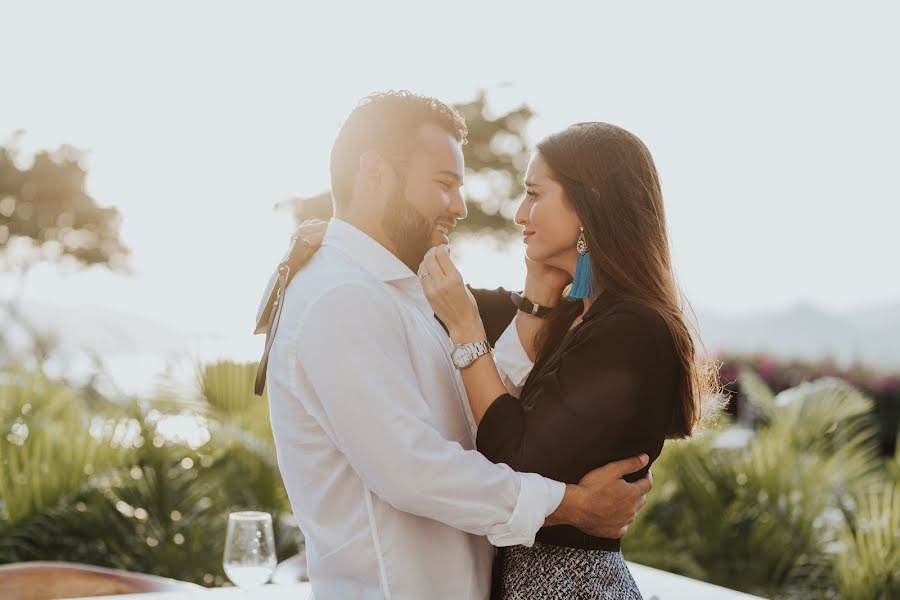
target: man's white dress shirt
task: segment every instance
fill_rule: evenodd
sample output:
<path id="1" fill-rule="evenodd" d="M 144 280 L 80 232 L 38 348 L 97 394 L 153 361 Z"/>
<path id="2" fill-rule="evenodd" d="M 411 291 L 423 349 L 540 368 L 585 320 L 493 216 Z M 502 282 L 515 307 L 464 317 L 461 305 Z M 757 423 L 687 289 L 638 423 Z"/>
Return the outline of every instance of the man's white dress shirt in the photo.
<path id="1" fill-rule="evenodd" d="M 460 375 L 450 361 L 452 343 L 435 318 L 416 274 L 376 241 L 348 223 L 332 219 L 321 249 L 290 284 L 268 368 L 269 400 L 278 461 L 295 516 L 305 535 L 309 574 L 316 600 L 371 599 L 488 599 L 494 545 L 532 544 L 537 530 L 561 502 L 566 486 L 533 474 L 514 473 L 508 466 L 493 464 L 475 450 L 475 428 Z M 495 358 L 509 388 L 520 387 L 531 366 L 512 324 L 495 348 Z"/>

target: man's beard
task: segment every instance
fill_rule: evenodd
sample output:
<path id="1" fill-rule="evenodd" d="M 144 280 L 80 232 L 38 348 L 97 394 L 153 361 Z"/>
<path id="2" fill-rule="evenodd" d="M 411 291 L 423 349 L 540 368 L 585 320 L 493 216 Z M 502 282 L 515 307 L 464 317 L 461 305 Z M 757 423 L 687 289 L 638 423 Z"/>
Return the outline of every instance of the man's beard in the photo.
<path id="1" fill-rule="evenodd" d="M 400 191 L 389 200 L 382 224 L 385 233 L 395 248 L 395 252 L 399 259 L 415 273 L 418 269 L 425 255 L 431 247 L 431 239 L 433 235 L 434 223 L 427 220 L 406 198 L 404 193 Z"/>

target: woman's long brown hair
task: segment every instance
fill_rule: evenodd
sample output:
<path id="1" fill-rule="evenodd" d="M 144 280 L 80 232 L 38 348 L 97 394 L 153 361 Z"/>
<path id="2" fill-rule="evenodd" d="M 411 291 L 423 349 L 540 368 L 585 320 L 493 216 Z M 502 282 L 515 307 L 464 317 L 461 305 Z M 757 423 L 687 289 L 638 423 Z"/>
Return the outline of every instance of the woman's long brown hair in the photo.
<path id="1" fill-rule="evenodd" d="M 655 164 L 646 146 L 634 135 L 623 129 L 606 123 L 590 122 L 576 124 L 546 138 L 537 145 L 537 150 L 550 168 L 552 177 L 560 184 L 582 223 L 591 259 L 594 290 L 608 289 L 653 309 L 666 323 L 673 339 L 679 364 L 676 400 L 667 434 L 669 438 L 688 438 L 701 420 L 701 403 L 721 400 L 717 363 L 707 358 L 698 356 L 680 301 L 683 296 L 679 291 L 671 265 L 670 250 L 660 183 Z M 538 354 L 542 354 L 559 344 L 582 305 L 564 303 L 550 319 L 537 339 Z"/>

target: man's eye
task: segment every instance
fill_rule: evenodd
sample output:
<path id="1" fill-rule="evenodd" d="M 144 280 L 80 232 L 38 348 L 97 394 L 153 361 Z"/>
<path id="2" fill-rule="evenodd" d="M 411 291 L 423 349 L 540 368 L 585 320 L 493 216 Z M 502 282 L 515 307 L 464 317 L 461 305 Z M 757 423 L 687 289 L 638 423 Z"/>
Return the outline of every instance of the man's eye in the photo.
<path id="1" fill-rule="evenodd" d="M 439 185 L 446 191 L 450 191 L 450 190 L 452 186 L 450 183 L 443 181 L 438 181 Z"/>

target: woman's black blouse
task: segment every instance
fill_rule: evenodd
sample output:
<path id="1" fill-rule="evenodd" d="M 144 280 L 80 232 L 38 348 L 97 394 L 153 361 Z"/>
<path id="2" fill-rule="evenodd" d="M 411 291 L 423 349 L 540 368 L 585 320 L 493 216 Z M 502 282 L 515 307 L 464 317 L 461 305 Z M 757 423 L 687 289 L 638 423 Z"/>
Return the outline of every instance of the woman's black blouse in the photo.
<path id="1" fill-rule="evenodd" d="M 516 471 L 536 473 L 564 483 L 577 483 L 587 472 L 613 461 L 646 452 L 652 464 L 662 448 L 675 400 L 677 362 L 673 341 L 664 320 L 652 309 L 606 290 L 595 301 L 579 325 L 569 331 L 555 349 L 539 357 L 518 399 L 508 393 L 497 398 L 484 415 L 477 432 L 477 449 L 493 462 L 507 464 Z M 506 290 L 473 290 L 490 342 L 494 343 L 517 314 Z M 542 527 L 535 540 L 560 546 L 618 551 L 620 540 L 591 537 L 571 525 Z M 631 482 L 645 476 L 649 466 L 625 477 Z"/>

